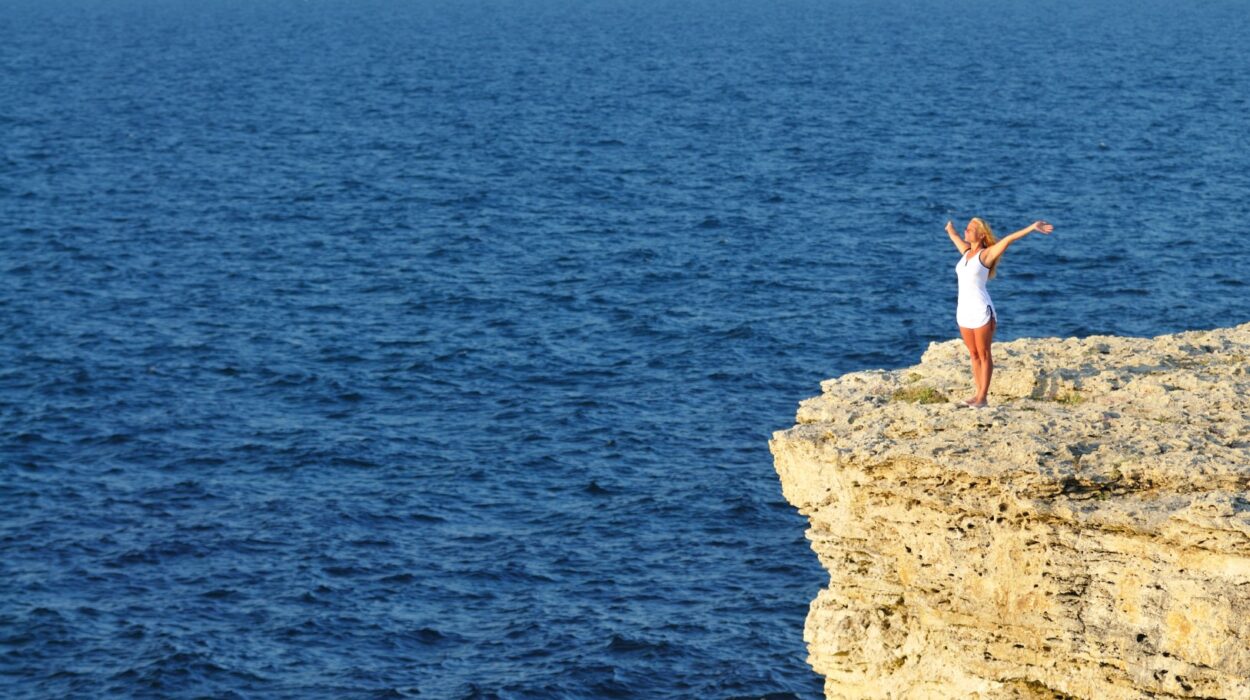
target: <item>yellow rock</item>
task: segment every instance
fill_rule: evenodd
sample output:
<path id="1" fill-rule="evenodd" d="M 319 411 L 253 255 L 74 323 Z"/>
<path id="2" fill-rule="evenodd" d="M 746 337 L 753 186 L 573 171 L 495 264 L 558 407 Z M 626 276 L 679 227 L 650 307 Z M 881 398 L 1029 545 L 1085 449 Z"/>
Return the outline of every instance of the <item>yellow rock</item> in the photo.
<path id="1" fill-rule="evenodd" d="M 795 427 L 775 433 L 770 443 L 784 495 L 810 521 L 808 536 L 831 581 L 812 603 L 804 632 L 811 665 L 826 678 L 826 698 L 1063 699 L 1213 698 L 1250 699 L 1250 333 L 1248 325 L 1149 338 L 1022 339 L 997 345 L 989 409 L 973 409 L 934 398 L 969 396 L 972 376 L 961 340 L 932 344 L 914 367 L 853 373 L 821 382 L 822 394 L 800 402 Z"/>

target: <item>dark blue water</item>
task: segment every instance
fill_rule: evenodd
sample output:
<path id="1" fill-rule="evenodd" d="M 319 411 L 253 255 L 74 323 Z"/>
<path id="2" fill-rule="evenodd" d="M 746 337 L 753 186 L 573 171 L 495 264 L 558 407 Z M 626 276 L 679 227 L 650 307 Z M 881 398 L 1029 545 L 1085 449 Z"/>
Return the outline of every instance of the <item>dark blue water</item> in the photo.
<path id="1" fill-rule="evenodd" d="M 955 252 L 941 226 L 980 214 L 1002 235 L 1044 217 L 1057 232 L 1027 237 L 1009 251 L 991 288 L 1000 316 L 999 339 L 1108 333 L 1147 335 L 1250 321 L 1244 202 L 1250 186 L 1250 15 L 1242 1 L 1170 2 L 610 1 L 14 1 L 0 7 L 0 688 L 5 697 L 817 698 L 821 680 L 805 665 L 802 627 L 808 603 L 826 579 L 802 535 L 806 523 L 783 502 L 765 441 L 824 378 L 855 369 L 911 365 L 930 341 L 954 338 Z"/>

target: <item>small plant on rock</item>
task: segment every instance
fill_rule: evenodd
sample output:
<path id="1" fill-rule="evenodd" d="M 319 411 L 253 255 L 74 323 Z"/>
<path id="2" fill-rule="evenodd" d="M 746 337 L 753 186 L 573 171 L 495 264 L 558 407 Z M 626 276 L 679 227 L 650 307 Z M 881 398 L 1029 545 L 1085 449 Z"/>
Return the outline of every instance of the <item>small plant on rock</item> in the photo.
<path id="1" fill-rule="evenodd" d="M 913 403 L 929 404 L 936 403 L 944 403 L 949 401 L 948 397 L 943 394 L 939 391 L 931 387 L 910 386 L 894 391 L 891 397 L 891 401 L 901 401 Z"/>
<path id="2" fill-rule="evenodd" d="M 1077 405 L 1084 402 L 1087 399 L 1075 391 L 1070 391 L 1062 395 L 1056 396 L 1055 401 L 1062 404 L 1069 405 Z"/>

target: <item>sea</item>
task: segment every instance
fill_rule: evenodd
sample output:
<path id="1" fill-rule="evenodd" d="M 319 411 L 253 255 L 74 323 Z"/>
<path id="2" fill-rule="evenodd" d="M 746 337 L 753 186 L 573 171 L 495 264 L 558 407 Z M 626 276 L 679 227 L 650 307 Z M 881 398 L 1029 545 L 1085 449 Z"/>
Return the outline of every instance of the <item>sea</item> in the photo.
<path id="1" fill-rule="evenodd" d="M 829 376 L 915 364 L 930 343 L 955 340 L 956 250 L 942 229 L 982 216 L 1000 237 L 1044 219 L 1056 228 L 1014 242 L 989 287 L 1000 319 L 996 338 L 1163 334 L 1250 322 L 1250 7 L 1242 0 L 5 0 L 0 6 L 0 696 L 7 698 L 643 698 L 820 699 L 823 679 L 806 664 L 806 607 L 829 578 L 805 538 L 806 520 L 784 501 L 767 443 Z"/>

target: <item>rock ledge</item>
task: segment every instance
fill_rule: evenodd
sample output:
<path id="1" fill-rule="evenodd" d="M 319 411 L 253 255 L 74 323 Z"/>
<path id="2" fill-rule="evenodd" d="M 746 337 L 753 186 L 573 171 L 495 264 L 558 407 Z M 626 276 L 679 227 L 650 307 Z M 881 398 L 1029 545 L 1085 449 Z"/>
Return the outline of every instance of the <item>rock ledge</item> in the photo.
<path id="1" fill-rule="evenodd" d="M 1062 699 L 1213 698 L 1250 700 L 1250 329 L 1247 325 L 1148 338 L 1022 339 L 996 345 L 990 408 L 972 409 L 957 403 L 972 392 L 967 353 L 959 339 L 930 345 L 918 365 L 899 370 L 858 372 L 822 382 L 822 395 L 801 402 L 795 427 L 774 433 L 770 445 L 786 499 L 809 518 L 808 538 L 831 579 L 811 605 L 805 629 L 810 664 L 825 677 L 826 698 Z"/>

